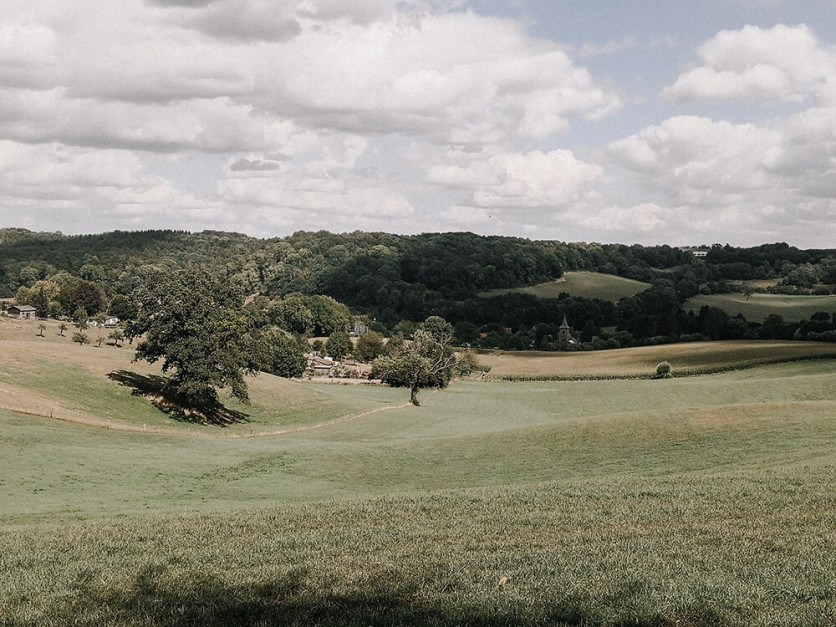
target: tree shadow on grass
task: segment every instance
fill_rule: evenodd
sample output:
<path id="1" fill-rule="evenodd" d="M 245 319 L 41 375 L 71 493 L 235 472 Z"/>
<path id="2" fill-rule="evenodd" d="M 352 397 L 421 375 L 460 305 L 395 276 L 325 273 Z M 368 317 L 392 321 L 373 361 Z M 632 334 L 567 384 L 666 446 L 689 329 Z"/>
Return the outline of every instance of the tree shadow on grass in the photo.
<path id="1" fill-rule="evenodd" d="M 530 625 L 568 626 L 626 624 L 649 627 L 722 624 L 719 614 L 703 607 L 686 609 L 684 613 L 662 614 L 655 611 L 628 611 L 622 619 L 607 618 L 591 607 L 589 598 L 568 598 L 532 605 L 523 599 L 479 598 L 463 599 L 423 598 L 417 581 L 373 581 L 350 592 L 312 590 L 307 587 L 307 569 L 299 567 L 264 581 L 232 584 L 215 575 L 193 573 L 181 574 L 174 583 L 165 564 L 147 564 L 123 587 L 105 587 L 89 579 L 75 584 L 73 594 L 64 596 L 47 614 L 54 613 L 64 619 L 70 616 L 75 624 L 216 625 L 313 625 L 330 626 L 454 625 L 489 626 Z"/>
<path id="2" fill-rule="evenodd" d="M 132 395 L 143 396 L 156 407 L 166 414 L 179 421 L 216 426 L 227 426 L 240 423 L 247 422 L 248 415 L 242 412 L 227 408 L 220 402 L 197 404 L 189 402 L 173 390 L 170 384 L 170 380 L 160 375 L 145 375 L 125 370 L 119 370 L 108 373 L 107 377 L 123 386 L 132 388 Z"/>

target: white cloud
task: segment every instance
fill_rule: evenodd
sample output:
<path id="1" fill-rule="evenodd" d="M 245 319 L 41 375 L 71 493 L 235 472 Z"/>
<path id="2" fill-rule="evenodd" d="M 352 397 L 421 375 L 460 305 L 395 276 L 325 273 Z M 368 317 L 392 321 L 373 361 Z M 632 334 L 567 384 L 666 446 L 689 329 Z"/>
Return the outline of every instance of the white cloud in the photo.
<path id="1" fill-rule="evenodd" d="M 792 26 L 778 25 L 770 29 L 748 26 L 736 31 L 723 31 L 700 47 L 698 55 L 702 64 L 683 73 L 674 84 L 663 90 L 663 96 L 674 102 L 690 102 L 707 99 L 753 98 L 770 96 L 788 100 L 801 98 L 808 95 L 821 96 L 831 92 L 836 81 L 836 54 L 832 47 L 823 45 L 806 25 Z"/>
<path id="2" fill-rule="evenodd" d="M 536 151 L 525 154 L 500 154 L 481 161 L 474 161 L 466 165 L 433 166 L 428 172 L 427 182 L 470 192 L 473 206 L 487 208 L 560 208 L 578 200 L 586 193 L 592 183 L 602 172 L 599 166 L 579 161 L 570 151 L 555 150 L 548 153 Z"/>
<path id="3" fill-rule="evenodd" d="M 788 240 L 789 236 L 809 231 L 809 225 L 817 221 L 826 227 L 819 235 L 823 246 L 836 212 L 836 109 L 812 109 L 788 118 L 778 118 L 766 124 L 736 124 L 699 117 L 679 116 L 645 129 L 633 136 L 611 143 L 606 150 L 610 160 L 630 172 L 617 180 L 632 185 L 646 198 L 655 197 L 666 205 L 687 208 L 679 221 L 682 230 L 693 229 L 707 233 L 714 232 L 717 240 L 734 235 L 752 241 Z"/>

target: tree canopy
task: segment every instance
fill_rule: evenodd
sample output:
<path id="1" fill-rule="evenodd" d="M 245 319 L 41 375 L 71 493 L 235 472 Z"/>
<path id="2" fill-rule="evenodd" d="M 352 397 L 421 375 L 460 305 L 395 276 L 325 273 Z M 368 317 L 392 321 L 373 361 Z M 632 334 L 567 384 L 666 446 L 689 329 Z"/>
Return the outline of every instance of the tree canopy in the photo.
<path id="1" fill-rule="evenodd" d="M 262 345 L 259 341 L 260 334 L 242 310 L 243 298 L 240 292 L 229 283 L 199 272 L 181 271 L 156 275 L 153 281 L 135 291 L 136 317 L 126 328 L 127 338 L 144 338 L 138 343 L 135 359 L 152 363 L 162 360 L 162 372 L 171 372 L 170 385 L 177 397 L 185 402 L 199 407 L 218 403 L 218 388 L 228 388 L 232 397 L 246 403 L 249 399 L 244 375 L 257 373 L 263 361 Z"/>
<path id="2" fill-rule="evenodd" d="M 372 376 L 392 386 L 410 388 L 411 394 L 410 400 L 415 406 L 419 405 L 418 393 L 421 388 L 436 387 L 446 387 L 453 375 L 458 361 L 450 343 L 452 338 L 452 327 L 439 317 L 430 317 L 414 334 L 411 342 L 405 342 L 397 352 L 390 356 L 381 356 L 373 362 Z"/>

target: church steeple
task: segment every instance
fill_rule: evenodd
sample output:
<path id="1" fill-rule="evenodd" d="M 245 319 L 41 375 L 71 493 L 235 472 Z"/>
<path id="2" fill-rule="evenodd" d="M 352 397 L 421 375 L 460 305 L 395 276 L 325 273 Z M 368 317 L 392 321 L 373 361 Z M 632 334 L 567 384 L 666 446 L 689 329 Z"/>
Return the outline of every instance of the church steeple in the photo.
<path id="1" fill-rule="evenodd" d="M 563 321 L 559 329 L 558 335 L 558 339 L 560 343 L 568 343 L 572 341 L 571 331 L 571 327 L 568 323 L 566 316 L 564 315 Z"/>

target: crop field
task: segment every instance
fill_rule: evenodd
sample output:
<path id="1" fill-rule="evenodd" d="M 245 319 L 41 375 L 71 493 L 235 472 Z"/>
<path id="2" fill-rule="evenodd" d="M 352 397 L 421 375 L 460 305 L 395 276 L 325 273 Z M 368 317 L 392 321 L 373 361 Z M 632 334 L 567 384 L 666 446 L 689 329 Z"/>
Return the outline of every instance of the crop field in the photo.
<path id="1" fill-rule="evenodd" d="M 820 311 L 831 313 L 836 312 L 836 295 L 818 295 L 800 296 L 754 293 L 747 300 L 745 295 L 741 293 L 698 295 L 687 300 L 683 306 L 685 310 L 698 311 L 701 307 L 706 305 L 722 309 L 732 316 L 742 314 L 747 320 L 761 322 L 770 314 L 777 314 L 782 316 L 786 322 L 798 322 L 808 319 L 813 314 Z"/>
<path id="2" fill-rule="evenodd" d="M 542 379 L 604 378 L 643 377 L 652 376 L 658 363 L 666 361 L 671 363 L 674 375 L 685 374 L 707 373 L 750 367 L 754 365 L 790 361 L 809 358 L 836 358 L 836 344 L 821 342 L 762 341 L 718 341 L 671 344 L 602 351 L 576 352 L 517 352 L 491 351 L 479 355 L 479 362 L 491 368 L 488 379 L 517 379 L 521 378 Z"/>
<path id="3" fill-rule="evenodd" d="M 254 404 L 240 409 L 248 418 L 227 426 L 178 423 L 106 375 L 114 369 L 154 376 L 154 368 L 130 362 L 130 348 L 69 346 L 62 339 L 36 338 L 37 326 L 0 321 L 0 388 L 17 390 L 16 402 L 55 404 L 90 420 L 84 424 L 0 408 L 0 625 L 86 624 L 169 625 L 255 624 L 335 625 L 450 624 L 831 625 L 836 616 L 836 361 L 825 359 L 768 365 L 720 374 L 668 379 L 515 382 L 463 380 L 440 392 L 423 391 L 421 407 L 406 406 L 408 391 L 378 387 L 295 384 L 262 376 L 251 380 Z M 735 358 L 736 343 L 704 343 L 726 359 Z M 659 360 L 633 348 L 635 363 Z M 792 352 L 786 342 L 769 350 Z M 620 368 L 632 367 L 625 351 Z"/>
<path id="4" fill-rule="evenodd" d="M 565 292 L 572 296 L 588 298 L 597 298 L 617 302 L 621 297 L 631 296 L 648 288 L 650 284 L 617 276 L 593 272 L 566 272 L 559 280 L 528 287 L 509 289 L 500 289 L 483 292 L 480 296 L 495 296 L 514 292 L 531 294 L 541 298 L 557 298 L 561 292 Z"/>

